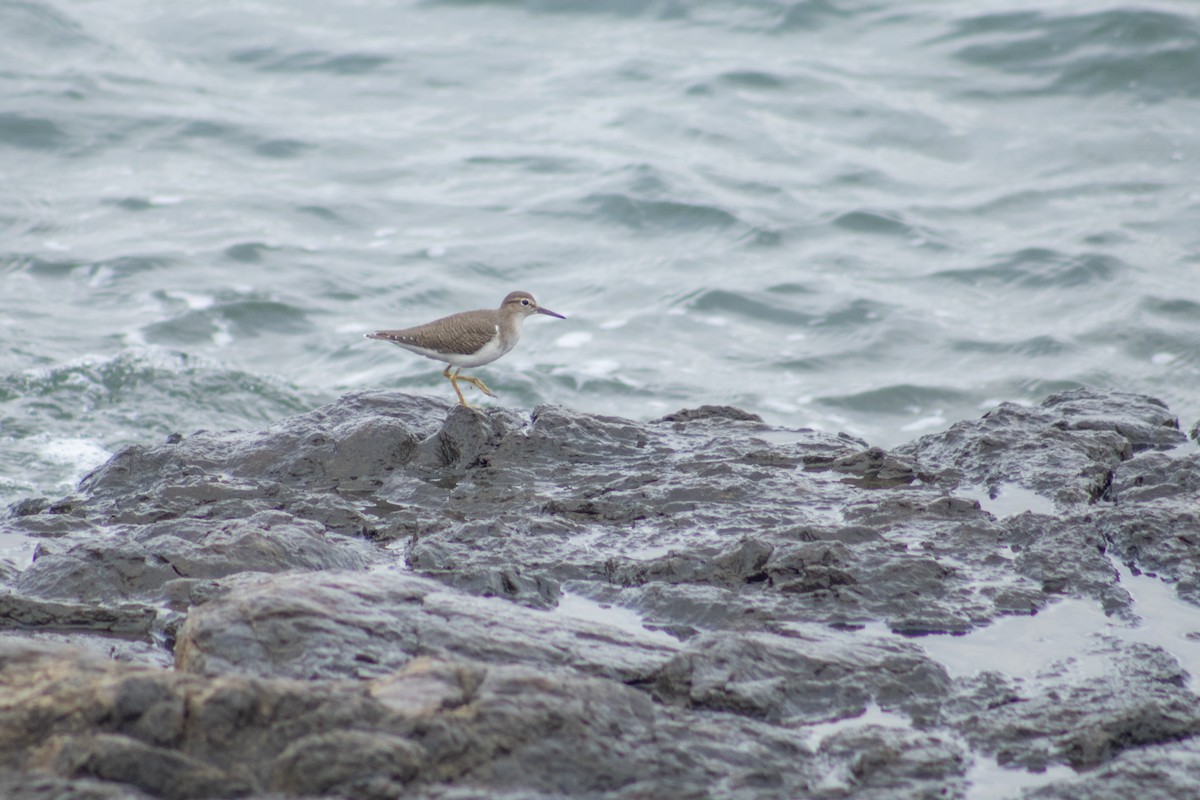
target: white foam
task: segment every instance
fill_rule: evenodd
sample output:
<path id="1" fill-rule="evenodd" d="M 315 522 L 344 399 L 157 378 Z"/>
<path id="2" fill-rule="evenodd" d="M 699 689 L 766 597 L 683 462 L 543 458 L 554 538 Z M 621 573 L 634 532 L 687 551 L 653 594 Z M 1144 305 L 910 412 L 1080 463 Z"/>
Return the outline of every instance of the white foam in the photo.
<path id="1" fill-rule="evenodd" d="M 564 348 L 578 348 L 592 341 L 593 337 L 591 333 L 583 331 L 577 331 L 564 334 L 558 337 L 554 343 L 557 347 Z"/>
<path id="2" fill-rule="evenodd" d="M 45 460 L 74 467 L 74 474 L 70 481 L 72 485 L 85 474 L 106 461 L 112 454 L 109 450 L 93 440 L 82 438 L 52 438 L 48 435 L 43 435 L 40 450 L 40 454 Z"/>
<path id="3" fill-rule="evenodd" d="M 1054 502 L 1031 490 L 1014 483 L 1000 483 L 991 491 L 982 486 L 961 486 L 955 489 L 956 494 L 979 502 L 982 508 L 998 518 L 1013 516 L 1028 511 L 1039 514 L 1052 514 L 1056 511 Z"/>
<path id="4" fill-rule="evenodd" d="M 873 701 L 868 704 L 863 713 L 857 716 L 804 726 L 802 731 L 808 738 L 807 744 L 815 750 L 829 737 L 847 730 L 852 730 L 870 726 L 912 730 L 913 726 L 908 716 L 897 712 L 886 711 Z"/>
<path id="5" fill-rule="evenodd" d="M 799 406 L 785 401 L 767 397 L 760 401 L 759 405 L 765 409 L 782 413 L 795 413 L 799 411 Z"/>
<path id="6" fill-rule="evenodd" d="M 1158 646 L 1171 653 L 1189 673 L 1189 689 L 1200 694 L 1200 608 L 1180 599 L 1173 584 L 1148 575 L 1134 575 L 1129 568 L 1109 556 L 1110 560 L 1119 573 L 1121 584 L 1133 599 L 1133 611 L 1141 621 L 1134 628 L 1120 628 L 1123 639 Z"/>
<path id="7" fill-rule="evenodd" d="M 1083 680 L 1105 674 L 1112 640 L 1155 645 L 1172 654 L 1189 674 L 1191 691 L 1200 691 L 1200 609 L 1178 598 L 1173 585 L 1152 577 L 1134 575 L 1127 567 L 1114 561 L 1123 588 L 1130 594 L 1138 621 L 1132 624 L 1106 615 L 1097 601 L 1066 597 L 1033 615 L 1008 616 L 963 636 L 925 636 L 918 643 L 955 678 L 973 675 L 985 670 L 998 671 L 1015 678 L 1032 678 L 1051 669 L 1056 674 L 1068 672 Z"/>
<path id="8" fill-rule="evenodd" d="M 116 275 L 112 267 L 102 266 L 95 269 L 91 274 L 88 284 L 91 288 L 99 288 L 104 287 L 111 283 Z"/>
<path id="9" fill-rule="evenodd" d="M 657 641 L 674 645 L 678 644 L 677 640 L 665 632 L 652 630 L 645 627 L 642 617 L 632 610 L 622 607 L 599 603 L 584 596 L 564 591 L 559 599 L 558 606 L 548 613 L 601 624 Z"/>
<path id="10" fill-rule="evenodd" d="M 1032 789 L 1076 776 L 1076 771 L 1065 765 L 1051 765 L 1041 772 L 1031 772 L 1020 769 L 1003 767 L 993 758 L 980 754 L 976 754 L 966 776 L 969 783 L 966 796 L 968 800 L 1006 800 L 1020 795 L 1024 790 Z"/>
<path id="11" fill-rule="evenodd" d="M 33 554 L 37 544 L 36 540 L 23 534 L 0 531 L 0 559 L 12 561 L 18 568 L 23 570 L 33 562 Z"/>
<path id="12" fill-rule="evenodd" d="M 400 573 L 411 574 L 413 571 L 404 554 L 409 542 L 405 539 L 397 539 L 383 546 L 382 550 L 394 557 L 373 564 L 367 568 L 367 572 L 374 573 Z"/>
<path id="13" fill-rule="evenodd" d="M 1030 400 L 1021 398 L 1004 400 L 993 398 L 989 398 L 979 402 L 976 407 L 981 410 L 993 410 L 999 407 L 1003 403 L 1008 403 L 1022 407 L 1028 408 L 1034 406 Z"/>
<path id="14" fill-rule="evenodd" d="M 715 327 L 724 327 L 728 326 L 729 322 L 727 318 L 720 316 L 698 316 L 697 320 L 704 324 Z"/>
<path id="15" fill-rule="evenodd" d="M 901 427 L 901 430 L 908 432 L 943 428 L 946 424 L 946 417 L 940 411 L 925 417 L 919 418 Z"/>
<path id="16" fill-rule="evenodd" d="M 764 442 L 781 445 L 793 445 L 810 435 L 808 431 L 802 431 L 783 428 L 771 428 L 771 429 L 759 431 L 750 434 L 750 438 L 760 440 Z"/>
<path id="17" fill-rule="evenodd" d="M 620 369 L 620 362 L 610 359 L 593 359 L 579 363 L 576 367 L 576 370 L 581 373 L 590 377 L 606 377 L 611 375 Z"/>
<path id="18" fill-rule="evenodd" d="M 806 726 L 802 732 L 807 735 L 807 744 L 814 752 L 830 737 L 847 730 L 853 730 L 868 727 L 882 727 L 912 730 L 911 721 L 904 715 L 885 711 L 872 701 L 861 715 L 854 717 Z M 849 763 L 840 763 L 833 769 L 827 771 L 816 787 L 822 791 L 842 793 L 853 788 L 856 782 Z"/>
<path id="19" fill-rule="evenodd" d="M 168 298 L 181 300 L 190 310 L 204 310 L 212 307 L 215 303 L 215 299 L 212 295 L 176 290 L 165 291 L 164 294 Z"/>
<path id="20" fill-rule="evenodd" d="M 1030 678 L 1052 667 L 1065 668 L 1088 674 L 1097 674 L 1104 667 L 1091 654 L 1102 641 L 1102 634 L 1112 623 L 1095 601 L 1065 598 L 1032 615 L 1004 616 L 985 627 L 961 636 L 939 635 L 923 637 L 917 641 L 929 656 L 942 665 L 952 677 L 967 677 L 986 670 L 1000 672 L 1016 678 Z"/>

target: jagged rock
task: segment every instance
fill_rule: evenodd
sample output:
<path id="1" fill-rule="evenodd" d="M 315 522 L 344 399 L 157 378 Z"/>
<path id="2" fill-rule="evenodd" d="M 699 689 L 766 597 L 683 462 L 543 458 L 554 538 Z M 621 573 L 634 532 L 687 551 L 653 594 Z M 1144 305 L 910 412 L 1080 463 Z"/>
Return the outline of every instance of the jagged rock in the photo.
<path id="1" fill-rule="evenodd" d="M 1012 482 L 1040 493 L 1064 507 L 1096 501 L 1107 493 L 1116 466 L 1142 450 L 1174 448 L 1186 441 L 1177 420 L 1160 401 L 1140 395 L 1096 392 L 1082 389 L 1053 394 L 1035 409 L 1005 402 L 978 421 L 960 422 L 943 433 L 929 435 L 895 449 L 896 454 L 916 458 L 943 485 L 973 484 L 990 488 Z"/>
<path id="2" fill-rule="evenodd" d="M 1011 614 L 1036 614 L 1065 596 L 1097 601 L 1113 617 L 1136 619 L 1112 559 L 1173 582 L 1181 598 L 1200 604 L 1196 527 L 1200 464 L 1166 407 L 1151 398 L 1081 390 L 1054 395 L 1036 409 L 1010 405 L 888 452 L 846 435 L 778 429 L 741 410 L 705 406 L 644 423 L 550 407 L 479 411 L 394 393 L 363 392 L 256 432 L 205 432 L 121 451 L 64 499 L 19 502 L 0 523 L 0 534 L 37 540 L 34 564 L 0 565 L 0 796 L 109 800 L 206 797 L 510 798 L 894 798 L 962 796 L 974 757 L 1031 769 L 1061 763 L 1092 771 L 1077 783 L 1045 785 L 1036 796 L 1077 798 L 1076 786 L 1133 785 L 1137 770 L 1163 764 L 1189 775 L 1200 730 L 1196 698 L 1179 663 L 1156 646 L 1118 644 L 1086 654 L 1104 668 L 1016 679 L 987 674 L 953 680 L 921 650 L 925 635 L 967 633 Z M 1052 502 L 1018 514 L 989 503 L 1016 485 Z M 1152 787 L 1181 798 L 1182 777 L 1156 775 Z M 92 654 L 54 649 L 45 640 L 87 643 Z M 815 740 L 808 733 L 836 722 L 838 731 Z M 870 709 L 881 710 L 895 726 L 873 723 Z"/>
<path id="3" fill-rule="evenodd" d="M 1090 676 L 1086 682 L 1076 682 L 1068 670 L 1060 675 L 1043 676 L 1037 681 L 1009 682 L 988 674 L 960 686 L 963 697 L 954 702 L 950 722 L 976 747 L 996 757 L 1000 764 L 1040 770 L 1052 763 L 1065 763 L 1079 770 L 1092 768 L 1109 761 L 1128 749 L 1191 738 L 1200 734 L 1200 711 L 1194 694 L 1186 688 L 1186 676 L 1175 659 L 1157 647 L 1113 643 L 1104 674 Z"/>
<path id="4" fill-rule="evenodd" d="M 644 681 L 677 650 L 669 641 L 539 612 L 514 614 L 512 605 L 502 600 L 463 595 L 435 581 L 393 572 L 366 574 L 335 573 L 290 575 L 240 581 L 227 593 L 193 610 L 178 635 L 176 658 L 179 669 L 205 675 L 236 674 L 314 678 L 376 677 L 387 674 L 422 656 L 537 666 L 544 669 L 565 668 L 627 682 Z"/>
<path id="5" fill-rule="evenodd" d="M 939 702 L 949 689 L 950 681 L 944 670 L 911 644 L 885 640 L 864 640 L 859 636 L 811 626 L 778 626 L 774 633 L 706 634 L 693 638 L 658 671 L 654 685 L 657 696 L 692 707 L 728 711 L 789 725 L 858 716 L 872 702 L 886 710 L 904 710 L 917 724 L 928 725 L 936 719 Z"/>
<path id="6" fill-rule="evenodd" d="M 1069 780 L 1055 783 L 1027 792 L 1024 797 L 1028 800 L 1125 800 L 1132 797 L 1151 797 L 1157 800 L 1190 800 L 1196 796 L 1196 789 L 1200 782 L 1200 741 L 1192 739 L 1124 751 L 1108 764 Z"/>
<path id="7" fill-rule="evenodd" d="M 777 796 L 801 795 L 817 777 L 813 755 L 796 733 L 744 720 L 732 725 L 655 704 L 648 694 L 615 681 L 530 668 L 418 659 L 402 671 L 366 682 L 208 677 L 117 664 L 67 650 L 0 644 L 0 769 L 80 782 L 87 787 L 106 780 L 135 790 L 107 797 L 157 797 L 173 799 L 270 795 L 373 798 L 418 796 L 442 783 L 500 794 L 511 792 L 565 796 L 626 796 L 669 790 L 685 797 L 716 789 L 728 797 L 757 797 L 760 776 L 770 775 Z"/>
<path id="8" fill-rule="evenodd" d="M 167 582 L 180 578 L 217 578 L 241 572 L 278 572 L 291 570 L 364 569 L 372 563 L 375 553 L 367 543 L 327 532 L 321 525 L 278 511 L 260 511 L 247 518 L 219 521 L 184 519 L 152 523 L 102 539 L 85 539 L 65 549 L 60 539 L 52 550 L 40 552 L 32 565 L 21 573 L 16 590 L 41 597 L 72 597 L 101 602 L 153 594 Z"/>
<path id="9" fill-rule="evenodd" d="M 960 745 L 941 737 L 870 725 L 862 729 L 835 734 L 820 744 L 819 757 L 827 759 L 832 767 L 814 797 L 819 798 L 835 798 L 852 797 L 864 800 L 905 796 L 920 800 L 931 800 L 964 795 L 966 787 L 967 758 Z M 930 775 L 938 778 L 930 782 Z"/>

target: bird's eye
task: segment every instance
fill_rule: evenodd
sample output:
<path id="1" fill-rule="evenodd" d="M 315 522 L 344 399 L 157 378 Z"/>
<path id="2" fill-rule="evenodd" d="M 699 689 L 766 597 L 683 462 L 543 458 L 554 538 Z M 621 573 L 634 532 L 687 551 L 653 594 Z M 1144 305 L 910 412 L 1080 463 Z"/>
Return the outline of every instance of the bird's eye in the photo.
<path id="1" fill-rule="evenodd" d="M 522 305 L 527 306 L 531 303 L 528 299 L 522 299 L 521 301 Z"/>

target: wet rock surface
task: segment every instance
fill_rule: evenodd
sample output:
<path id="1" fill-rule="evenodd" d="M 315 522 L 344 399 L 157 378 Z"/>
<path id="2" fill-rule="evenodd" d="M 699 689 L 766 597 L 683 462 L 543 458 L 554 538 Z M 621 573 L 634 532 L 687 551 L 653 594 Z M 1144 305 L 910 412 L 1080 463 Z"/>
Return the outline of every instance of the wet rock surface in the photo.
<path id="1" fill-rule="evenodd" d="M 1193 797 L 1200 766 L 1200 704 L 1188 665 L 1158 643 L 1121 639 L 1151 612 L 1133 605 L 1130 580 L 1164 579 L 1190 604 L 1200 603 L 1200 458 L 1164 405 L 1148 397 L 1080 390 L 1054 395 L 1036 408 L 1009 405 L 888 452 L 846 435 L 774 428 L 742 410 L 704 405 L 644 424 L 556 408 L 472 410 L 396 393 L 360 393 L 257 432 L 201 432 L 119 452 L 67 498 L 23 500 L 0 523 L 0 533 L 38 542 L 33 564 L 0 563 L 0 796 L 81 798 L 322 797 L 768 797 L 866 798 L 965 797 L 998 763 L 1035 797 L 1108 797 L 1117 785 L 1164 797 Z M 949 670 L 922 643 L 985 632 L 1002 620 L 1028 618 L 1068 601 L 1104 611 L 1112 625 L 1078 653 L 1014 677 L 986 663 Z"/>

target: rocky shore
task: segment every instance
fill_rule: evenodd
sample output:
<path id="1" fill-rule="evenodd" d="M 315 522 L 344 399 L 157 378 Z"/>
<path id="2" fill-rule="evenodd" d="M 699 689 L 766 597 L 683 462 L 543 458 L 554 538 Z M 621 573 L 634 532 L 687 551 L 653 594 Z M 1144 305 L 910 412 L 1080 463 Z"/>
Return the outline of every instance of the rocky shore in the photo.
<path id="1" fill-rule="evenodd" d="M 220 798 L 800 798 L 1194 798 L 1200 790 L 1200 706 L 1190 664 L 1168 646 L 1118 632 L 1146 630 L 1156 621 L 1133 602 L 1129 580 L 1168 581 L 1200 633 L 1200 453 L 1165 406 L 1150 397 L 1080 390 L 1053 395 L 1037 408 L 1010 405 L 887 452 L 847 435 L 775 428 L 739 409 L 702 406 L 645 424 L 551 407 L 477 411 L 400 393 L 363 392 L 256 432 L 199 432 L 119 452 L 64 499 L 28 499 L 10 509 L 0 532 L 37 541 L 33 563 L 0 562 L 0 797 L 104 800 Z M 1107 626 L 1084 633 L 1079 651 L 1041 663 L 1044 640 L 1012 641 L 1010 650 L 1038 667 L 1017 675 L 988 663 L 952 671 L 931 648 L 1072 602 L 1104 612 Z"/>

